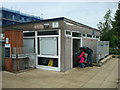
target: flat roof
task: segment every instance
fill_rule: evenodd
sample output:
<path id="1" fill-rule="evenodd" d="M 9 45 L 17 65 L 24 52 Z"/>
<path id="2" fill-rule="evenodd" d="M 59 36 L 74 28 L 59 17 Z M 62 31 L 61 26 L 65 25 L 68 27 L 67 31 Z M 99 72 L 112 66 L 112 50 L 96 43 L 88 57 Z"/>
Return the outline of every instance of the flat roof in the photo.
<path id="1" fill-rule="evenodd" d="M 16 26 L 21 25 L 34 24 L 40 23 L 43 22 L 56 21 L 65 21 L 73 24 L 76 25 L 86 28 L 95 30 L 100 31 L 98 29 L 94 28 L 91 27 L 83 24 L 70 19 L 63 17 L 60 17 L 56 18 L 46 19 L 35 21 L 29 22 L 25 22 L 11 25 L 5 26 L 3 26 L 3 28 L 7 28 Z"/>

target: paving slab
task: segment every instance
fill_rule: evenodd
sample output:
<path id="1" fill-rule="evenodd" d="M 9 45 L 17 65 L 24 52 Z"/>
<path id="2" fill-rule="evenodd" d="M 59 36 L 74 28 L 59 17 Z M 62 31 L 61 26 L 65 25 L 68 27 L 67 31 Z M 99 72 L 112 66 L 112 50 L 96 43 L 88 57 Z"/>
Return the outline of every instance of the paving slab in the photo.
<path id="1" fill-rule="evenodd" d="M 35 69 L 27 71 L 20 73 L 12 73 L 4 71 L 2 73 L 3 75 L 2 80 L 3 78 L 2 84 L 3 82 L 2 87 L 5 88 L 115 88 L 117 87 L 118 79 L 118 60 L 120 60 L 116 58 L 112 58 L 103 65 L 100 67 L 95 67 L 97 66 L 91 67 L 82 68 L 76 67 L 78 68 L 73 68 L 73 69 L 66 72 L 59 72 L 43 70 L 39 69 Z"/>

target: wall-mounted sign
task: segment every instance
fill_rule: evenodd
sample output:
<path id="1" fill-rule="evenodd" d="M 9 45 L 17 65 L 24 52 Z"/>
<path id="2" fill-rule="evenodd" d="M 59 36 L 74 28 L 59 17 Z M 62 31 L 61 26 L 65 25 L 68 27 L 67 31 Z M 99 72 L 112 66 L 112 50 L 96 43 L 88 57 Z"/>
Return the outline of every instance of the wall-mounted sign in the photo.
<path id="1" fill-rule="evenodd" d="M 57 22 L 53 22 L 52 24 L 52 28 L 58 28 L 59 27 L 59 23 Z"/>
<path id="2" fill-rule="evenodd" d="M 44 26 L 40 24 L 38 24 L 33 27 L 36 29 L 44 29 Z"/>
<path id="3" fill-rule="evenodd" d="M 47 23 L 43 25 L 48 26 L 51 25 Z"/>
<path id="4" fill-rule="evenodd" d="M 49 28 L 50 24 L 44 24 L 44 28 L 47 29 Z"/>

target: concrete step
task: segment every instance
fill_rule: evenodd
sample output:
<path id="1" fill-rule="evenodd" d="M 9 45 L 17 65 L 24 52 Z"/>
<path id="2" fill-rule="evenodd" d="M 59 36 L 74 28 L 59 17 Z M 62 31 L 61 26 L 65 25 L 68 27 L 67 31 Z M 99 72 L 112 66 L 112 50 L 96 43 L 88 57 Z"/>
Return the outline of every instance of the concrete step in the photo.
<path id="1" fill-rule="evenodd" d="M 95 66 L 101 66 L 106 63 L 106 62 L 112 58 L 112 55 L 111 55 L 107 56 L 107 57 L 102 59 L 102 60 L 97 63 L 92 64 Z"/>

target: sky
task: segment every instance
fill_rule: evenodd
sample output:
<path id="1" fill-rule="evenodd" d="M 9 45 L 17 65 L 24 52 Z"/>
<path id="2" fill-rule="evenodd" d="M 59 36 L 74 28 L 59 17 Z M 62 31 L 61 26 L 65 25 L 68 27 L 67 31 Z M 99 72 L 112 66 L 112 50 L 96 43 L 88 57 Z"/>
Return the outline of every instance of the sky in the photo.
<path id="1" fill-rule="evenodd" d="M 117 9 L 118 3 L 119 2 L 4 2 L 3 1 L 2 6 L 8 8 L 15 10 L 17 10 L 21 12 L 26 13 L 31 15 L 40 16 L 40 17 L 43 16 L 43 19 L 55 18 L 60 17 L 65 17 L 78 22 L 92 27 L 95 28 L 97 28 L 97 24 L 101 21 L 103 21 L 103 17 L 108 9 L 110 9 L 112 11 L 112 15 L 114 18 L 114 15 Z"/>

